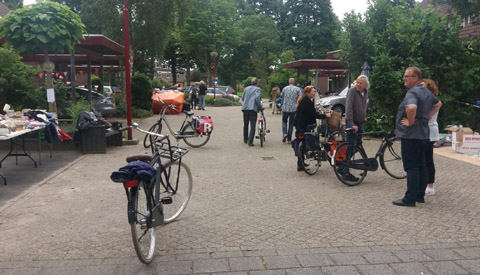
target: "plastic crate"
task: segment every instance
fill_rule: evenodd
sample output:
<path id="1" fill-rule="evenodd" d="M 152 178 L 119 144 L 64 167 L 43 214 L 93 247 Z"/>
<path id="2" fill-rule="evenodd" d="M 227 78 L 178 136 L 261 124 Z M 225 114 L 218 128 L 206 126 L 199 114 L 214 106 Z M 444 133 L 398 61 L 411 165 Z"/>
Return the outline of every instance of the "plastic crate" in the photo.
<path id="1" fill-rule="evenodd" d="M 104 126 L 94 126 L 81 131 L 81 152 L 86 154 L 106 153 L 106 135 Z"/>

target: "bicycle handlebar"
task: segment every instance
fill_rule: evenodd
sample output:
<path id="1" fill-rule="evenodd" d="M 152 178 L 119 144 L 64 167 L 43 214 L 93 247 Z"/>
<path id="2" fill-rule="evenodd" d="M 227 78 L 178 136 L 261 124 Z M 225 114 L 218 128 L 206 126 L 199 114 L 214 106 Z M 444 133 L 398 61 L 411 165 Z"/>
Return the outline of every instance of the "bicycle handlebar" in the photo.
<path id="1" fill-rule="evenodd" d="M 157 101 L 158 101 L 163 104 L 163 105 L 168 107 L 174 110 L 178 109 L 179 108 L 175 105 L 171 104 L 169 104 L 165 102 L 159 97 L 157 97 Z"/>
<path id="2" fill-rule="evenodd" d="M 159 139 L 158 138 L 157 142 L 161 142 L 166 139 L 168 139 L 169 136 L 147 131 L 142 129 L 137 126 L 139 126 L 138 123 L 133 123 L 130 127 L 139 131 L 146 134 L 158 137 Z"/>

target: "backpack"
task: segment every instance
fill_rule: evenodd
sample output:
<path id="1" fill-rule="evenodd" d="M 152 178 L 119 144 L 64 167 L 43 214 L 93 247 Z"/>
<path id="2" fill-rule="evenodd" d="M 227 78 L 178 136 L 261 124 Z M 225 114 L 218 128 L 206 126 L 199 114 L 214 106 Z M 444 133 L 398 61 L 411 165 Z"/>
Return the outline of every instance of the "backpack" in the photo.
<path id="1" fill-rule="evenodd" d="M 198 89 L 196 87 L 192 87 L 191 90 L 191 95 L 193 96 L 197 96 L 198 94 Z"/>

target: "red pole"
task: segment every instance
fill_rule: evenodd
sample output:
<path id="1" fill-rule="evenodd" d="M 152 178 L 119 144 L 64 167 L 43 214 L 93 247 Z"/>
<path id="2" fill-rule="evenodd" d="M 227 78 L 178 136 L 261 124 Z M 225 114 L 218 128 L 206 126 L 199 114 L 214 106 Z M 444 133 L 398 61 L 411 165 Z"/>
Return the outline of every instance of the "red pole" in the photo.
<path id="1" fill-rule="evenodd" d="M 132 125 L 131 96 L 131 77 L 130 58 L 130 54 L 129 31 L 129 15 L 127 3 L 127 0 L 124 0 L 123 18 L 124 28 L 125 59 L 126 89 L 127 111 L 127 125 L 130 126 Z M 132 130 L 130 127 L 128 130 L 128 140 L 132 140 Z"/>

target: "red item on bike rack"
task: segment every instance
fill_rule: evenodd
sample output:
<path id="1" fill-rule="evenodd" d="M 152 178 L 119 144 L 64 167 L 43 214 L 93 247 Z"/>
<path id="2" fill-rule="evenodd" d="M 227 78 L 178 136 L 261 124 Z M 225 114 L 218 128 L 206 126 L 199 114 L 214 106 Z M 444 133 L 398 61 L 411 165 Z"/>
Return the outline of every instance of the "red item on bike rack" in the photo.
<path id="1" fill-rule="evenodd" d="M 126 182 L 123 183 L 125 188 L 137 187 L 139 184 L 137 180 L 135 180 Z"/>

